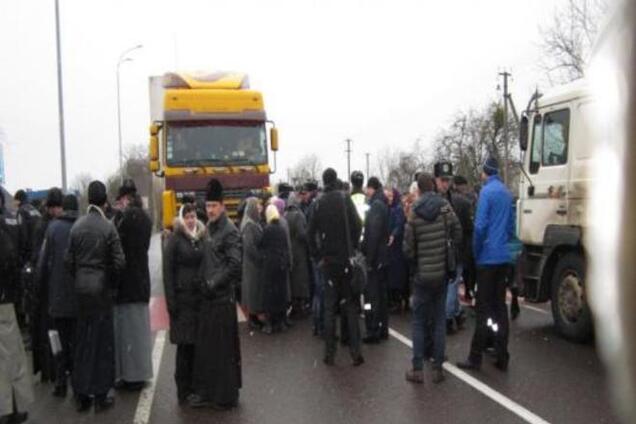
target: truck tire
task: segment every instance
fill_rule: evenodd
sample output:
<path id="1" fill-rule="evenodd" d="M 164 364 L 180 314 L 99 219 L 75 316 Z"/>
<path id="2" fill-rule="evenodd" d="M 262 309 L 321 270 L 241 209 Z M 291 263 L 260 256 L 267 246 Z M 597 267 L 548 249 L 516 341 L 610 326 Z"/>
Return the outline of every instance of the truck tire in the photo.
<path id="1" fill-rule="evenodd" d="M 559 333 L 569 340 L 582 343 L 590 340 L 593 333 L 593 323 L 585 288 L 585 276 L 586 266 L 584 258 L 578 253 L 567 253 L 559 259 L 553 275 L 551 303 L 554 320 Z"/>

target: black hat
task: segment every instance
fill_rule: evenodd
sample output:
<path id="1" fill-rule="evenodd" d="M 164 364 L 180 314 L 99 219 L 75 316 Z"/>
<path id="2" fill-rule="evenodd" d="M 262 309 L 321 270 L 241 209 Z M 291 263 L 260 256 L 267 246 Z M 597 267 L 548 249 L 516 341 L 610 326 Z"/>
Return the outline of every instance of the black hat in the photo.
<path id="1" fill-rule="evenodd" d="M 79 210 L 79 206 L 78 201 L 76 196 L 72 194 L 69 194 L 64 196 L 63 200 L 62 205 L 64 211 L 77 211 Z"/>
<path id="2" fill-rule="evenodd" d="M 303 184 L 302 191 L 306 192 L 310 192 L 315 191 L 318 189 L 318 186 L 316 182 L 314 181 L 308 181 Z"/>
<path id="3" fill-rule="evenodd" d="M 206 202 L 223 202 L 223 188 L 219 180 L 213 178 L 207 183 L 206 196 Z"/>
<path id="4" fill-rule="evenodd" d="M 278 186 L 278 197 L 286 200 L 293 191 L 293 187 L 287 183 L 283 182 L 280 182 Z"/>
<path id="5" fill-rule="evenodd" d="M 62 207 L 63 197 L 64 196 L 62 190 L 56 187 L 54 187 L 49 190 L 47 194 L 46 205 L 48 207 Z"/>
<path id="6" fill-rule="evenodd" d="M 337 176 L 337 172 L 332 168 L 327 168 L 323 173 L 322 177 L 324 186 L 334 186 L 336 183 L 338 178 Z"/>
<path id="7" fill-rule="evenodd" d="M 485 162 L 483 166 L 483 172 L 490 176 L 498 174 L 499 165 L 497 160 L 494 156 L 489 156 L 487 160 Z"/>
<path id="8" fill-rule="evenodd" d="M 450 162 L 438 162 L 434 164 L 434 176 L 437 178 L 441 177 L 442 178 L 448 178 L 453 176 L 453 172 L 452 165 Z"/>
<path id="9" fill-rule="evenodd" d="M 88 196 L 89 204 L 101 207 L 107 202 L 107 190 L 105 185 L 101 181 L 95 180 L 90 183 L 88 187 Z"/>
<path id="10" fill-rule="evenodd" d="M 119 198 L 123 197 L 123 196 L 135 194 L 137 191 L 136 185 L 132 179 L 125 179 L 123 182 L 121 187 L 119 188 L 118 197 Z"/>
<path id="11" fill-rule="evenodd" d="M 28 199 L 26 192 L 23 190 L 21 189 L 17 191 L 14 196 L 14 199 L 19 202 L 22 203 L 26 202 Z"/>
<path id="12" fill-rule="evenodd" d="M 377 177 L 370 177 L 367 182 L 367 186 L 368 188 L 372 188 L 377 191 L 381 189 L 382 185 Z"/>
<path id="13" fill-rule="evenodd" d="M 364 176 L 362 172 L 360 171 L 354 171 L 351 173 L 350 180 L 351 184 L 355 187 L 362 187 L 362 186 L 364 182 Z"/>
<path id="14" fill-rule="evenodd" d="M 460 175 L 458 175 L 453 178 L 453 181 L 456 186 L 467 185 L 468 183 L 467 179 L 464 177 Z"/>

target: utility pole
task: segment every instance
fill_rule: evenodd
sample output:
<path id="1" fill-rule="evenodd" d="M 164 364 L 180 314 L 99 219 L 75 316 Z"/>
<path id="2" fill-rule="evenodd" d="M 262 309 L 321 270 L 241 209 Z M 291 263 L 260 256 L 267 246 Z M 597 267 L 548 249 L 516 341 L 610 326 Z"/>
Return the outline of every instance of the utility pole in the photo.
<path id="1" fill-rule="evenodd" d="M 56 34 L 57 62 L 57 72 L 58 94 L 58 110 L 59 120 L 60 142 L 61 170 L 62 182 L 62 187 L 63 191 L 67 191 L 67 175 L 66 164 L 65 141 L 64 119 L 63 92 L 62 66 L 61 55 L 60 27 L 59 22 L 59 7 L 58 0 L 55 0 L 55 12 Z"/>
<path id="2" fill-rule="evenodd" d="M 503 76 L 504 82 L 503 89 L 504 111 L 503 134 L 502 134 L 504 145 L 503 177 L 504 183 L 507 184 L 508 182 L 508 158 L 509 154 L 508 137 L 508 100 L 509 96 L 508 91 L 508 79 L 511 75 L 509 72 L 505 71 L 498 74 Z"/>
<path id="3" fill-rule="evenodd" d="M 370 153 L 366 152 L 368 153 L 365 153 L 366 157 L 366 179 L 370 178 L 369 172 L 369 161 Z"/>
<path id="4" fill-rule="evenodd" d="M 350 177 L 351 173 L 350 166 L 350 156 L 352 151 L 351 150 L 351 144 L 352 140 L 350 139 L 346 139 L 345 141 L 347 144 L 347 148 L 345 151 L 347 154 L 347 174 L 346 179 L 342 180 L 344 181 L 348 181 Z"/>

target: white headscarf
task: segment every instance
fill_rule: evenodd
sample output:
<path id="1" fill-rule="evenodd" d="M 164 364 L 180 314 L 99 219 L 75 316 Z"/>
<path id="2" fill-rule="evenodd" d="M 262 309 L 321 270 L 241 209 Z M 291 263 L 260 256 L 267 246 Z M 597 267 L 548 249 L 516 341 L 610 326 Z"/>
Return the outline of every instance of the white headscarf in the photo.
<path id="1" fill-rule="evenodd" d="M 280 219 L 280 215 L 278 209 L 275 204 L 271 204 L 267 206 L 265 214 L 267 223 L 270 224 L 272 221 Z"/>
<path id="2" fill-rule="evenodd" d="M 195 228 L 191 231 L 187 226 L 183 217 L 183 212 L 185 204 L 180 207 L 178 219 L 179 223 L 182 227 L 185 233 L 191 237 L 192 239 L 197 240 L 198 238 L 198 218 L 195 224 Z"/>

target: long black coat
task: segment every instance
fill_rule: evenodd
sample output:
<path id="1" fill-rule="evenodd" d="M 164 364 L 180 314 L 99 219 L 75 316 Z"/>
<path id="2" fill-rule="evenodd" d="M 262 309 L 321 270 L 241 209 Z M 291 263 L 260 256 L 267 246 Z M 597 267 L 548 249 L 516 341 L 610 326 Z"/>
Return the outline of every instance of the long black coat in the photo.
<path id="1" fill-rule="evenodd" d="M 116 302 L 120 304 L 131 303 L 148 303 L 150 296 L 150 278 L 148 262 L 148 253 L 152 231 L 152 221 L 144 210 L 136 205 L 129 205 L 115 222 L 119 235 L 126 260 L 126 266 L 124 271 L 121 275 Z"/>
<path id="2" fill-rule="evenodd" d="M 365 220 L 364 231 L 364 239 L 362 245 L 362 251 L 366 258 L 368 266 L 375 270 L 382 266 L 388 265 L 388 251 L 389 227 L 389 211 L 386 198 L 381 190 L 378 190 L 370 201 L 370 207 Z"/>
<path id="3" fill-rule="evenodd" d="M 196 339 L 199 307 L 201 295 L 199 274 L 203 255 L 203 239 L 205 235 L 205 226 L 199 222 L 195 238 L 185 231 L 181 224 L 177 221 L 174 234 L 167 240 L 163 255 L 163 271 L 164 287 L 170 320 L 170 341 L 174 344 L 193 344 Z"/>
<path id="4" fill-rule="evenodd" d="M 203 294 L 198 315 L 198 323 L 193 372 L 193 384 L 195 393 L 218 404 L 228 404 L 238 400 L 238 391 L 242 384 L 240 347 L 234 290 L 240 278 L 241 266 L 241 242 L 239 232 L 225 214 L 215 222 L 207 223 L 208 237 L 204 243 L 202 264 Z"/>
<path id="5" fill-rule="evenodd" d="M 263 312 L 264 308 L 263 280 L 262 275 L 263 258 L 260 248 L 263 232 L 262 226 L 255 222 L 248 222 L 242 229 L 243 263 L 242 261 L 242 277 L 241 282 L 242 286 L 241 295 L 242 296 L 241 303 L 253 314 Z"/>
<path id="6" fill-rule="evenodd" d="M 261 244 L 261 251 L 263 252 L 264 302 L 265 311 L 271 313 L 283 312 L 286 309 L 288 296 L 287 287 L 287 279 L 290 263 L 290 259 L 287 236 L 285 230 L 279 221 L 274 221 L 265 227 Z"/>
<path id="7" fill-rule="evenodd" d="M 73 277 L 65 266 L 64 260 L 67 249 L 69 245 L 71 228 L 78 218 L 77 212 L 68 212 L 51 222 L 46 233 L 38 265 L 38 271 L 43 277 L 48 290 L 48 314 L 54 318 L 71 318 L 77 315 L 77 306 Z"/>
<path id="8" fill-rule="evenodd" d="M 351 198 L 332 186 L 326 186 L 324 194 L 313 203 L 310 209 L 309 218 L 308 236 L 311 255 L 318 261 L 323 260 L 327 263 L 346 265 L 351 255 L 351 251 L 347 247 L 346 227 L 349 227 L 349 238 L 354 249 L 358 247 L 361 230 L 361 221 Z M 349 224 L 345 224 L 345 215 Z"/>
<path id="9" fill-rule="evenodd" d="M 74 287 L 77 298 L 78 316 L 88 316 L 112 311 L 113 303 L 113 290 L 112 283 L 114 275 L 123 271 L 125 267 L 125 258 L 117 232 L 113 224 L 105 218 L 94 206 L 87 215 L 76 221 L 71 230 L 70 241 L 65 261 L 68 268 L 74 279 Z"/>
<path id="10" fill-rule="evenodd" d="M 309 251 L 307 233 L 307 224 L 305 216 L 299 208 L 295 206 L 289 206 L 286 215 L 289 228 L 292 248 L 293 263 L 290 275 L 291 281 L 291 294 L 292 298 L 309 298 L 309 285 L 310 281 L 309 270 Z"/>

